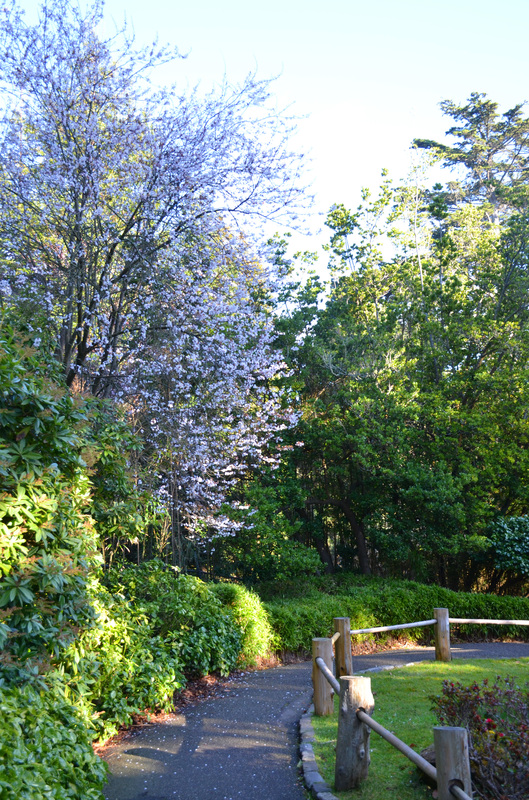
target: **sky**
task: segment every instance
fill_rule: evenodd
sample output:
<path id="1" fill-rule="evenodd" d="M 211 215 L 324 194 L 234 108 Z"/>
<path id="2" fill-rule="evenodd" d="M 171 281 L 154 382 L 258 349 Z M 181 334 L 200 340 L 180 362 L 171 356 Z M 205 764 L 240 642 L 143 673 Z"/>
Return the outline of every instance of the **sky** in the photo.
<path id="1" fill-rule="evenodd" d="M 311 208 L 310 227 L 316 233 L 323 225 L 325 214 L 333 203 L 343 203 L 351 209 L 358 205 L 362 186 L 377 187 L 382 167 L 397 179 L 405 176 L 410 164 L 410 145 L 413 137 L 441 139 L 450 124 L 438 107 L 443 98 L 463 102 L 474 91 L 486 93 L 503 111 L 529 98 L 529 50 L 526 39 L 529 28 L 529 0 L 502 0 L 501 7 L 497 0 L 327 0 L 269 0 L 265 3 L 238 0 L 110 0 L 105 3 L 108 32 L 126 16 L 134 27 L 138 44 L 146 44 L 154 38 L 176 45 L 188 58 L 176 62 L 167 78 L 183 89 L 199 82 L 204 89 L 219 83 L 225 75 L 229 82 L 237 82 L 254 69 L 261 78 L 278 76 L 272 88 L 279 106 L 300 117 L 293 146 L 311 155 L 310 175 L 314 200 Z M 33 0 L 19 0 L 31 18 L 39 4 Z M 321 232 L 314 242 L 323 240 Z"/>

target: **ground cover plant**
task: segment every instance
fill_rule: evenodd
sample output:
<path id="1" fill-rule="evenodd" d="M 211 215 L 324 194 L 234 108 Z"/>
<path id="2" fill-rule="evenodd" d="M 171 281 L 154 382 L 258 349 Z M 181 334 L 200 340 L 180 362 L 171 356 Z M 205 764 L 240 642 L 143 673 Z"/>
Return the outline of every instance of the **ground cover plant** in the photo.
<path id="1" fill-rule="evenodd" d="M 446 663 L 425 661 L 415 666 L 377 673 L 371 677 L 373 694 L 375 699 L 374 718 L 418 752 L 433 744 L 432 727 L 439 724 L 433 711 L 431 696 L 441 696 L 444 680 L 469 684 L 487 679 L 492 682 L 499 676 L 512 678 L 519 686 L 526 682 L 529 663 L 529 659 L 507 660 L 462 660 Z M 401 800 L 431 800 L 432 790 L 424 781 L 417 769 L 403 756 L 380 737 L 372 732 L 370 741 L 371 757 L 369 777 L 359 789 L 348 792 L 335 792 L 341 800 L 385 800 L 392 797 Z M 320 771 L 329 784 L 333 786 L 337 721 L 337 699 L 335 699 L 335 714 L 330 717 L 313 717 L 316 740 L 314 747 Z"/>
<path id="2" fill-rule="evenodd" d="M 474 785 L 480 796 L 492 800 L 525 800 L 529 795 L 529 682 L 521 687 L 511 678 L 497 678 L 493 684 L 486 679 L 480 684 L 475 681 L 469 686 L 447 680 L 443 682 L 442 696 L 434 699 L 434 710 L 441 725 L 466 727 L 469 732 L 469 753 Z"/>

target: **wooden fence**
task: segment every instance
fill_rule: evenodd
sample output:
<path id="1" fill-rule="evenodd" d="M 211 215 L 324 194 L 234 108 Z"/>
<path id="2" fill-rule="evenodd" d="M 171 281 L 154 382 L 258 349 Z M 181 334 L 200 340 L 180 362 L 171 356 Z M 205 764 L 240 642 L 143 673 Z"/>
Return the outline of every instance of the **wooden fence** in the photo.
<path id="1" fill-rule="evenodd" d="M 333 692 L 339 695 L 339 714 L 336 752 L 335 787 L 339 792 L 355 788 L 367 777 L 369 765 L 369 738 L 371 729 L 379 734 L 415 764 L 429 777 L 437 782 L 438 800 L 450 800 L 455 797 L 461 800 L 471 800 L 471 781 L 467 733 L 466 728 L 448 727 L 433 727 L 436 768 L 372 718 L 374 707 L 370 677 L 352 676 L 351 635 L 434 625 L 436 660 L 451 661 L 450 638 L 450 624 L 464 624 L 529 625 L 529 620 L 490 620 L 450 618 L 447 608 L 435 608 L 433 619 L 397 625 L 351 630 L 349 617 L 334 618 L 334 635 L 330 638 L 313 638 L 313 664 L 314 708 L 317 715 L 333 714 Z M 334 647 L 336 678 L 332 670 Z"/>

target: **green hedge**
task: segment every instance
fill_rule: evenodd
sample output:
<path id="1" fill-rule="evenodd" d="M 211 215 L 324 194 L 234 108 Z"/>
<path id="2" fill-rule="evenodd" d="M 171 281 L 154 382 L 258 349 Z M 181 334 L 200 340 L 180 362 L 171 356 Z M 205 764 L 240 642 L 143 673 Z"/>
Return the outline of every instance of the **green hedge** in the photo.
<path id="1" fill-rule="evenodd" d="M 0 688 L 0 797 L 4 800 L 100 800 L 103 786 L 106 780 L 106 764 L 94 754 L 91 744 L 91 736 L 81 715 L 64 697 L 60 691 L 52 689 L 44 691 L 26 684 L 24 687 Z"/>
<path id="2" fill-rule="evenodd" d="M 223 582 L 212 586 L 213 591 L 230 613 L 242 636 L 241 649 L 239 657 L 240 666 L 253 666 L 259 663 L 260 659 L 268 658 L 275 648 L 275 636 L 266 611 L 258 595 L 254 592 L 241 585 Z"/>
<path id="3" fill-rule="evenodd" d="M 105 739 L 117 732 L 120 726 L 130 724 L 135 716 L 149 710 L 171 710 L 174 691 L 185 685 L 185 675 L 204 675 L 214 671 L 226 675 L 236 666 L 241 650 L 242 633 L 231 612 L 225 608 L 210 586 L 196 578 L 180 574 L 158 561 L 150 561 L 138 567 L 134 565 L 110 570 L 105 577 L 105 587 L 95 580 L 91 595 L 95 618 L 92 625 L 66 651 L 54 676 L 66 689 L 69 698 L 91 717 L 96 739 Z"/>
<path id="4" fill-rule="evenodd" d="M 312 580 L 301 587 L 286 583 L 276 587 L 278 597 L 263 602 L 276 635 L 279 649 L 297 652 L 310 650 L 312 637 L 331 635 L 333 628 L 333 616 L 349 616 L 353 629 L 432 619 L 434 607 L 447 607 L 451 617 L 506 619 L 529 619 L 529 599 L 481 594 L 459 593 L 435 586 L 429 586 L 410 581 L 369 578 L 362 576 L 343 575 Z M 529 627 L 464 625 L 457 628 L 460 636 L 469 636 L 529 639 Z M 430 641 L 433 635 L 431 628 L 402 630 L 399 634 L 411 640 Z M 264 586 L 262 590 L 264 597 L 269 596 L 270 587 Z"/>

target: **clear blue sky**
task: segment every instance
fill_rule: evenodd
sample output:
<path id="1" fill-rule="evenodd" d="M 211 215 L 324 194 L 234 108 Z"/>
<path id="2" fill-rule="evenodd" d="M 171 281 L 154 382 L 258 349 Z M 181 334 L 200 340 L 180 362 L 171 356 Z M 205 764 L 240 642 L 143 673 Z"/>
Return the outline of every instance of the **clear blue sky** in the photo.
<path id="1" fill-rule="evenodd" d="M 529 0 L 437 0 L 269 0 L 259 3 L 243 0 L 107 0 L 106 15 L 121 23 L 125 12 L 134 26 L 138 43 L 146 43 L 158 34 L 160 41 L 169 41 L 190 55 L 175 65 L 171 77 L 182 86 L 200 81 L 206 88 L 224 77 L 234 82 L 254 68 L 260 77 L 279 75 L 275 88 L 279 106 L 290 106 L 294 113 L 308 116 L 300 121 L 297 146 L 312 153 L 312 181 L 316 196 L 315 209 L 323 215 L 334 201 L 353 207 L 357 205 L 362 185 L 376 186 L 382 166 L 397 178 L 407 173 L 410 143 L 413 137 L 440 138 L 448 126 L 437 105 L 441 99 L 465 100 L 472 91 L 484 91 L 504 109 L 529 98 Z M 30 14 L 39 3 L 33 0 L 20 0 Z"/>

